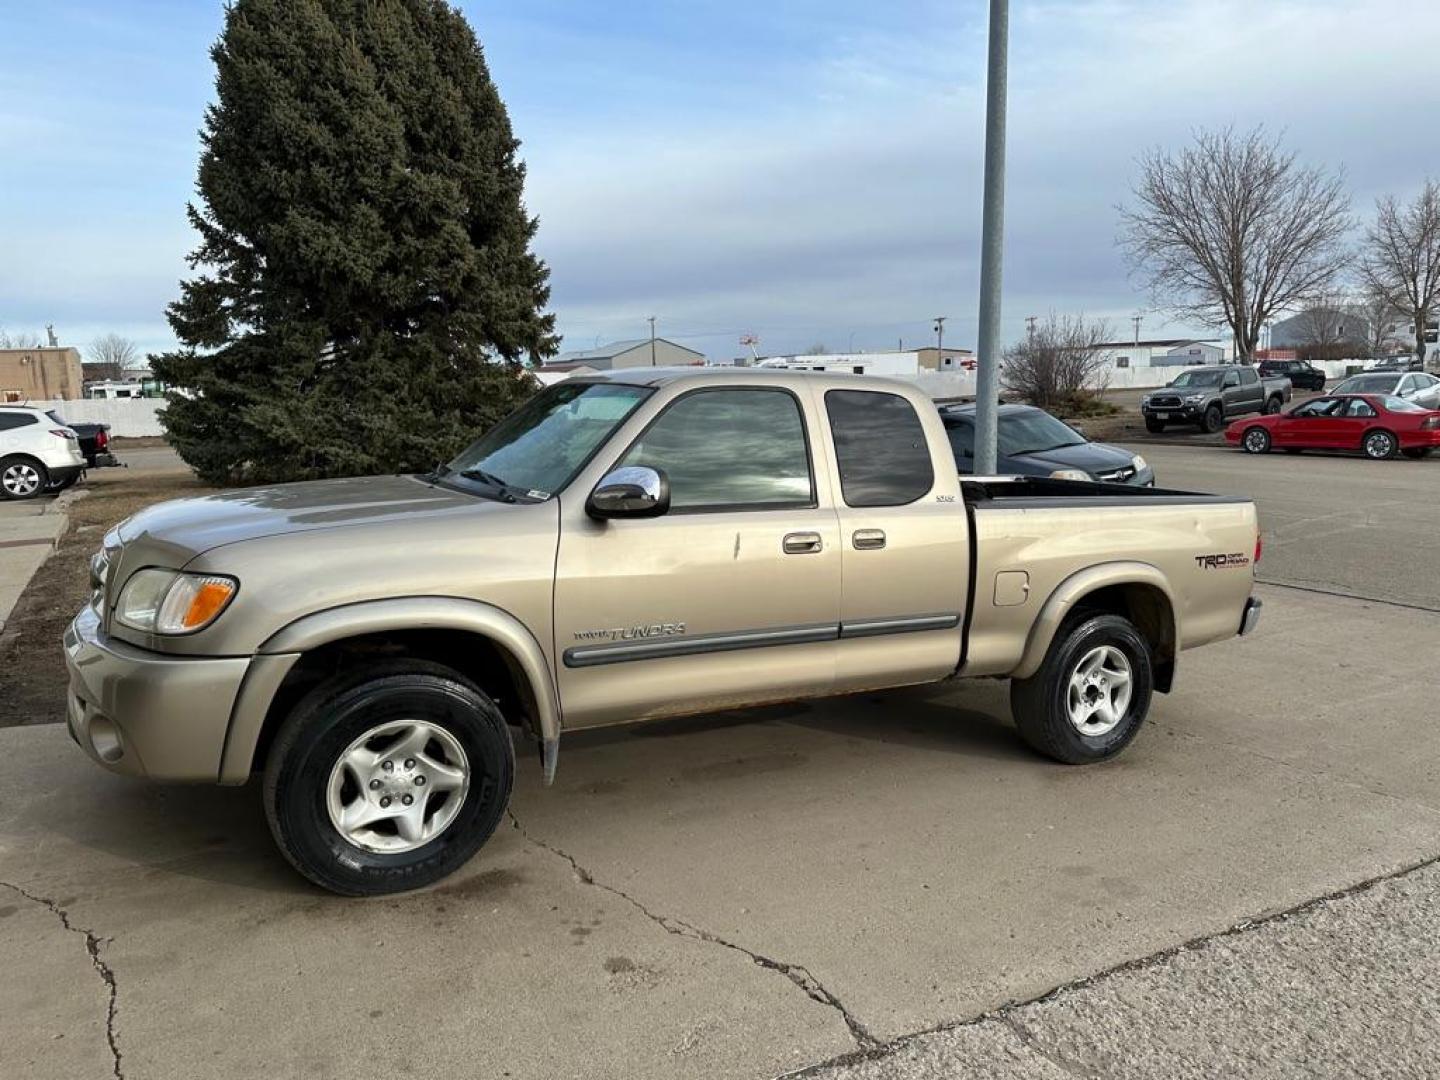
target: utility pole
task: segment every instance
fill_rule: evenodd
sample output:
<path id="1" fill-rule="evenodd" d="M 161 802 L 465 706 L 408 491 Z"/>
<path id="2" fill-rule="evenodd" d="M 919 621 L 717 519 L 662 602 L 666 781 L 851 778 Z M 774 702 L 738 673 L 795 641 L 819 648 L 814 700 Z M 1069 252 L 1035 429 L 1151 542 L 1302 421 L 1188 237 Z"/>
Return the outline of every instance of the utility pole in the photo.
<path id="1" fill-rule="evenodd" d="M 650 326 L 650 349 L 651 353 L 652 367 L 657 366 L 656 353 L 656 335 L 655 326 L 657 317 L 653 315 L 648 317 L 648 321 Z"/>
<path id="2" fill-rule="evenodd" d="M 1139 339 L 1140 326 L 1143 321 L 1143 315 L 1138 313 L 1132 317 L 1132 322 L 1134 326 L 1134 345 L 1138 347 L 1140 338 Z"/>
<path id="3" fill-rule="evenodd" d="M 1033 315 L 1026 318 L 1027 328 L 1027 337 L 1033 338 L 1038 317 Z"/>
<path id="4" fill-rule="evenodd" d="M 943 351 L 943 327 L 948 317 L 944 316 L 935 317 L 934 323 L 937 336 L 937 370 L 943 367 L 944 360 Z"/>
<path id="5" fill-rule="evenodd" d="M 1008 0 L 990 0 L 986 124 L 979 322 L 975 456 L 975 475 L 993 474 L 997 467 L 997 428 L 1004 207 L 1008 31 Z"/>

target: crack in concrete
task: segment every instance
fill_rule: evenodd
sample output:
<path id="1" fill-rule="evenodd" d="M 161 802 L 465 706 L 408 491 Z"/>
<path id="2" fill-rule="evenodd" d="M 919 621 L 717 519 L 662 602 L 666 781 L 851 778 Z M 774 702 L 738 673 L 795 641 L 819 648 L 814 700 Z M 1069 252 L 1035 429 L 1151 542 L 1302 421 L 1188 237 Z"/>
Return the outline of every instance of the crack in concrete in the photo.
<path id="1" fill-rule="evenodd" d="M 945 1022 L 896 1037 L 879 1045 L 855 1051 L 784 1074 L 779 1080 L 798 1080 L 838 1066 L 882 1058 L 921 1038 L 998 1021 L 1038 1053 L 1045 1053 L 1037 1046 L 1031 1046 L 1029 1033 L 1012 1021 L 1013 1014 L 1022 1009 L 1055 1001 L 1124 973 L 1148 970 L 1184 953 L 1276 923 L 1305 915 L 1330 903 L 1360 895 L 1386 883 L 1440 864 L 1440 856 L 1432 856 L 1282 909 L 1243 919 L 1221 930 L 1196 936 L 1151 954 L 1118 963 L 1094 973 L 1074 979 L 1026 999 L 1009 1001 L 975 1016 Z"/>
<path id="2" fill-rule="evenodd" d="M 1062 1071 L 1081 1080 L 1093 1080 L 1095 1074 L 1085 1069 L 1083 1065 L 1070 1060 L 1040 1044 L 1026 1026 L 1011 1013 L 1007 1012 L 997 1017 L 1016 1037 L 1027 1050 L 1049 1062 Z"/>
<path id="3" fill-rule="evenodd" d="M 106 1038 L 112 1059 L 112 1072 L 116 1080 L 124 1080 L 122 1065 L 122 1055 L 118 1045 L 116 1025 L 118 987 L 114 971 L 100 956 L 102 946 L 110 943 L 113 939 L 100 937 L 91 930 L 73 925 L 68 912 L 57 903 L 49 898 L 36 895 L 12 883 L 0 881 L 0 886 L 4 886 L 27 900 L 48 910 L 58 918 L 64 930 L 84 937 L 86 951 L 94 969 L 107 987 L 108 995 L 106 1022 Z"/>
<path id="4" fill-rule="evenodd" d="M 506 810 L 513 827 L 527 842 L 567 862 L 580 882 L 605 891 L 624 901 L 669 934 L 720 946 L 744 955 L 759 967 L 782 974 L 813 1001 L 837 1011 L 861 1051 L 871 1051 L 882 1047 L 882 1042 L 869 1032 L 857 1017 L 803 965 L 790 963 L 767 956 L 675 917 L 653 912 L 643 903 L 617 887 L 599 881 L 569 853 L 536 838 L 527 831 L 511 810 Z"/>

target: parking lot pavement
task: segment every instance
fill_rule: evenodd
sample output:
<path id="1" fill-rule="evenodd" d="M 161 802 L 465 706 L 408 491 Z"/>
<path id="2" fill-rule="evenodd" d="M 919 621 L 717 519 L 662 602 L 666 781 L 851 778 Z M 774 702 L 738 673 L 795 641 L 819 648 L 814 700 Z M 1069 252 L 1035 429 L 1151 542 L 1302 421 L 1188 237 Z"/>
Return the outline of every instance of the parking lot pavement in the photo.
<path id="1" fill-rule="evenodd" d="M 1440 484 L 1440 459 L 1377 461 L 1336 454 L 1250 455 L 1228 448 L 1133 445 L 1155 468 L 1159 486 L 1186 490 L 1248 495 L 1258 502 L 1265 552 L 1257 575 L 1264 581 L 1340 592 L 1440 610 Z"/>
<path id="2" fill-rule="evenodd" d="M 1312 906 L 1065 989 L 1045 1001 L 1006 1009 L 979 1021 L 920 1036 L 873 1058 L 805 1071 L 814 1080 L 937 1080 L 959 1076 L 1019 1080 L 1102 1076 L 1116 1080 L 1202 1080 L 1215 1076 L 1418 1078 L 1435 1076 L 1435 1052 L 1440 1043 L 1440 866 L 1433 864 Z"/>
<path id="3" fill-rule="evenodd" d="M 157 788 L 100 772 L 53 726 L 0 730 L 0 881 L 0 971 L 54 973 L 0 990 L 0 1075 L 68 1077 L 109 1072 L 113 1041 L 126 1077 L 382 1074 L 638 1077 L 772 1075 L 958 1021 L 1440 853 L 1440 730 L 1431 720 L 1440 672 L 1413 659 L 1440 649 L 1440 625 L 1426 612 L 1282 589 L 1261 589 L 1267 606 L 1259 633 L 1184 656 L 1177 693 L 1157 700 L 1151 724 L 1120 760 L 1088 770 L 1052 765 L 1024 750 L 1008 723 L 1003 684 L 984 681 L 567 736 L 556 787 L 543 790 L 531 754 L 522 759 L 510 823 L 455 880 L 424 893 L 367 902 L 339 900 L 304 886 L 271 849 L 255 789 Z M 1084 1024 L 1102 1054 L 1107 1037 L 1100 1016 Z M 1193 1054 L 1192 1043 L 1154 1043 L 1155 1054 Z"/>

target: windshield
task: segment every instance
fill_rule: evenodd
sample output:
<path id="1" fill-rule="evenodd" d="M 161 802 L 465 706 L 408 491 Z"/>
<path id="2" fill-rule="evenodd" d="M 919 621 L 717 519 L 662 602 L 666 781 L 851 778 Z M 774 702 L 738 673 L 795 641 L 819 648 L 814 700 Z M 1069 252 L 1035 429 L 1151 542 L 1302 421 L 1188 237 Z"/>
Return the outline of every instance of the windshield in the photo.
<path id="1" fill-rule="evenodd" d="M 544 499 L 561 490 L 607 438 L 652 391 L 645 387 L 616 384 L 566 381 L 542 391 L 440 470 L 441 475 L 455 474 L 496 488 L 508 495 Z"/>
<path id="2" fill-rule="evenodd" d="M 1353 377 L 1344 381 L 1336 387 L 1334 392 L 1359 393 L 1389 393 L 1394 391 L 1399 380 L 1400 375 L 1385 375 L 1365 375 Z"/>
<path id="3" fill-rule="evenodd" d="M 1212 371 L 1191 371 L 1183 373 L 1174 380 L 1170 385 L 1178 388 L 1191 387 L 1214 387 L 1220 385 L 1225 372 L 1210 370 Z"/>
<path id="4" fill-rule="evenodd" d="M 1038 453 L 1063 447 L 1083 444 L 1085 439 L 1061 421 L 1038 409 L 1025 410 L 1003 414 L 998 418 L 998 448 L 1000 455 L 1011 456 Z"/>

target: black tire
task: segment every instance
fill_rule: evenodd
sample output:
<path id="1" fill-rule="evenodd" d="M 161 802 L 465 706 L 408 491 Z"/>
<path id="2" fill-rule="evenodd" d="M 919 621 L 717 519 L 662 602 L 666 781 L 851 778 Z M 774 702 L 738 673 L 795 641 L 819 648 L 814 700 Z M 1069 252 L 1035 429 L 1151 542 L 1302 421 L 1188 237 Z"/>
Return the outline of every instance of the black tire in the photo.
<path id="1" fill-rule="evenodd" d="M 49 472 L 40 461 L 27 455 L 17 454 L 0 459 L 0 496 L 8 500 L 26 500 L 34 498 L 46 491 L 49 485 Z"/>
<path id="2" fill-rule="evenodd" d="M 1147 431 L 1153 434 L 1164 432 L 1166 425 L 1165 421 L 1147 417 L 1145 419 L 1145 426 Z"/>
<path id="3" fill-rule="evenodd" d="M 1223 411 L 1219 405 L 1212 405 L 1206 409 L 1201 422 L 1201 428 L 1206 433 L 1212 434 L 1220 431 L 1224 424 Z"/>
<path id="4" fill-rule="evenodd" d="M 506 722 L 491 698 L 454 670 L 424 661 L 399 660 L 329 679 L 304 697 L 284 721 L 269 752 L 264 775 L 263 802 L 273 837 L 287 860 L 304 876 L 331 892 L 353 896 L 378 895 L 419 888 L 444 878 L 470 859 L 494 832 L 509 801 L 514 775 L 514 751 Z M 331 772 L 343 753 L 375 726 L 403 720 L 422 720 L 444 729 L 463 750 L 469 766 L 469 786 L 451 823 L 423 845 L 402 853 L 376 852 L 351 842 L 335 826 L 326 805 Z"/>
<path id="5" fill-rule="evenodd" d="M 1147 715 L 1153 688 L 1153 666 L 1149 644 L 1128 618 L 1112 614 L 1086 615 L 1081 613 L 1060 628 L 1039 670 L 1029 678 L 1011 680 L 1010 700 L 1015 723 L 1025 741 L 1040 753 L 1066 764 L 1088 764 L 1115 756 L 1134 738 Z M 1091 735 L 1083 733 L 1070 718 L 1069 696 L 1072 678 L 1081 662 L 1100 646 L 1112 646 L 1124 654 L 1130 665 L 1131 693 L 1127 707 L 1115 727 L 1102 734 Z"/>
<path id="6" fill-rule="evenodd" d="M 1272 444 L 1271 438 L 1265 429 L 1257 426 L 1252 426 L 1245 430 L 1241 438 L 1241 447 L 1245 452 L 1253 454 L 1264 454 L 1270 451 Z"/>
<path id="7" fill-rule="evenodd" d="M 1283 403 L 1280 397 L 1276 396 L 1267 399 L 1263 410 L 1264 415 L 1271 415 L 1278 414 L 1281 410 Z"/>
<path id="8" fill-rule="evenodd" d="M 1368 430 L 1362 438 L 1360 449 L 1368 457 L 1375 460 L 1394 459 L 1399 453 L 1399 442 L 1395 435 L 1388 430 L 1376 428 Z"/>

